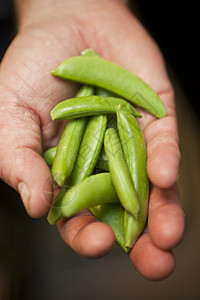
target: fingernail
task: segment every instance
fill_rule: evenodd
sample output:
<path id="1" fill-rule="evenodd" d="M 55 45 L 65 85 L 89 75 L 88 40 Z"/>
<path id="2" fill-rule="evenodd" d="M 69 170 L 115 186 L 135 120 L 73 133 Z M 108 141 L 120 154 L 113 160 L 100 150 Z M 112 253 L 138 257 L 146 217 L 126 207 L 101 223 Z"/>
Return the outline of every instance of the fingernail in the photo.
<path id="1" fill-rule="evenodd" d="M 24 182 L 20 182 L 18 185 L 18 190 L 20 194 L 21 198 L 26 209 L 28 208 L 29 197 L 30 197 L 29 191 L 26 184 Z"/>

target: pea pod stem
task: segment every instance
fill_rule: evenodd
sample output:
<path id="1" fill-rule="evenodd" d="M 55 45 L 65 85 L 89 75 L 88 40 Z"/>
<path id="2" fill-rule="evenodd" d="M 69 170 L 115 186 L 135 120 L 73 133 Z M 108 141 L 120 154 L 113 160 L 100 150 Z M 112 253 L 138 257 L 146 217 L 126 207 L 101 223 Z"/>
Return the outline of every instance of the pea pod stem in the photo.
<path id="1" fill-rule="evenodd" d="M 65 100 L 59 103 L 53 108 L 51 112 L 51 116 L 52 120 L 67 119 L 71 119 L 88 116 L 95 115 L 111 113 L 115 113 L 115 105 L 119 104 L 123 105 L 125 109 L 137 117 L 141 117 L 141 115 L 135 110 L 131 104 L 120 98 L 110 97 L 102 97 L 93 95 L 95 96 L 77 97 Z"/>
<path id="2" fill-rule="evenodd" d="M 115 129 L 114 128 L 110 128 L 106 130 L 104 141 L 104 145 L 105 151 L 108 161 L 109 170 L 111 174 L 112 181 L 118 195 L 119 200 L 124 208 L 137 219 L 139 214 L 140 206 L 135 189 L 130 173 L 126 164 L 124 158 L 119 138 Z"/>
<path id="3" fill-rule="evenodd" d="M 110 91 L 130 101 L 137 106 L 141 107 L 157 117 L 160 118 L 164 117 L 166 113 L 165 107 L 159 97 L 152 88 L 137 76 L 131 72 L 121 66 L 97 56 L 91 56 L 84 55 L 72 57 L 61 63 L 52 73 L 54 75 L 65 79 L 69 79 L 78 82 L 100 87 Z"/>

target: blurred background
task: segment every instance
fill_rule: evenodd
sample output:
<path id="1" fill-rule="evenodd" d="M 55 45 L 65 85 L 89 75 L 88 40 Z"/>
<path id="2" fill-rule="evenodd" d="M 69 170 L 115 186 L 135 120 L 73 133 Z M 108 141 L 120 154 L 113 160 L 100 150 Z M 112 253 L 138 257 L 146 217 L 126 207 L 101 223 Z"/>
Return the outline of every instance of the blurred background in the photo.
<path id="1" fill-rule="evenodd" d="M 200 172 L 200 141 L 199 136 L 200 122 L 199 97 L 198 88 L 200 84 L 199 65 L 199 31 L 197 14 L 198 10 L 192 2 L 175 6 L 174 1 L 156 2 L 139 0 L 130 3 L 130 7 L 135 12 L 158 43 L 165 57 L 170 77 L 175 89 L 177 110 L 181 143 L 182 161 L 180 170 L 179 187 L 181 200 L 186 216 L 186 229 L 184 240 L 174 251 L 177 262 L 176 271 L 167 279 L 160 282 L 151 282 L 144 279 L 140 276 L 130 263 L 127 255 L 116 245 L 110 255 L 96 260 L 88 260 L 80 257 L 71 250 L 61 239 L 56 229 L 48 224 L 45 217 L 38 220 L 34 220 L 27 216 L 20 199 L 17 193 L 0 180 L 1 197 L 0 202 L 0 300 L 25 300 L 80 299 L 84 300 L 89 298 L 114 300 L 123 299 L 159 299 L 183 300 L 188 299 L 195 300 L 200 299 L 199 275 L 200 271 L 200 241 L 199 237 L 200 219 L 200 198 L 199 194 Z M 0 2 L 0 60 L 15 35 L 15 21 L 12 1 L 5 0 Z"/>

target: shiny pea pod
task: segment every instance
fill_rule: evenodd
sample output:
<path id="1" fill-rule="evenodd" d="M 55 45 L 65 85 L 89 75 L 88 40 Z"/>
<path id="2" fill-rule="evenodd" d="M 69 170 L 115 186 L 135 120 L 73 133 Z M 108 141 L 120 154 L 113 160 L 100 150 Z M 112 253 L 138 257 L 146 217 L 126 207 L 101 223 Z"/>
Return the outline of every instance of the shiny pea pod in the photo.
<path id="1" fill-rule="evenodd" d="M 117 133 L 114 128 L 110 128 L 106 130 L 104 141 L 104 145 L 105 151 L 108 161 L 109 170 L 111 175 L 112 181 L 117 193 L 119 200 L 124 208 L 132 215 L 137 219 L 140 211 L 140 206 L 135 189 L 132 179 L 124 158 L 119 138 Z"/>
<path id="2" fill-rule="evenodd" d="M 164 106 L 158 95 L 156 94 L 154 90 L 136 75 L 121 66 L 97 56 L 83 56 L 78 56 L 72 57 L 61 63 L 52 73 L 54 75 L 62 78 L 100 87 L 110 91 L 130 101 L 137 106 L 141 107 L 160 119 L 166 115 L 166 111 Z"/>
<path id="3" fill-rule="evenodd" d="M 73 170 L 67 182 L 67 186 L 72 186 L 80 182 L 87 177 L 91 175 L 93 171 L 102 148 L 107 122 L 107 115 L 98 115 L 96 116 L 91 116 L 88 121 L 80 147 L 76 162 Z"/>
<path id="4" fill-rule="evenodd" d="M 146 222 L 147 216 L 148 203 L 149 189 L 149 181 L 147 173 L 146 163 L 147 157 L 145 140 L 143 134 L 137 121 L 133 116 L 125 112 L 119 107 L 116 108 L 117 116 L 117 120 L 118 130 L 120 138 L 125 159 L 134 183 L 135 188 L 138 198 L 140 202 L 140 211 L 139 216 L 137 220 L 130 214 L 126 210 L 124 218 L 125 234 L 125 244 L 127 248 L 132 248 L 135 242 L 143 230 Z"/>
<path id="5" fill-rule="evenodd" d="M 104 203 L 118 203 L 118 198 L 116 192 L 111 179 L 110 173 L 100 173 L 98 174 L 89 176 L 82 181 L 72 187 L 67 191 L 62 199 L 62 206 L 61 210 L 62 212 L 62 216 L 71 217 L 81 211 L 88 208 Z"/>
<path id="6" fill-rule="evenodd" d="M 53 178 L 58 185 L 62 186 L 71 173 L 75 162 L 84 131 L 87 123 L 87 118 L 78 118 L 80 119 L 68 120 L 65 127 L 60 139 L 52 165 L 52 174 Z M 79 90 L 76 95 L 78 97 L 88 96 L 93 94 L 94 90 L 93 86 L 83 85 Z"/>
<path id="7" fill-rule="evenodd" d="M 71 187 L 85 179 L 86 177 L 91 175 L 94 168 L 99 155 L 100 151 L 102 147 L 105 130 L 106 130 L 107 118 L 106 116 L 101 115 L 99 116 L 94 116 L 89 118 L 79 150 L 78 156 L 72 172 L 60 191 L 48 213 L 48 220 L 50 224 L 55 224 L 62 216 L 62 199 L 64 195 Z"/>
<path id="8" fill-rule="evenodd" d="M 113 230 L 115 235 L 116 241 L 122 249 L 124 249 L 127 253 L 127 248 L 125 247 L 124 232 L 124 210 L 120 204 L 116 203 L 103 203 L 105 204 L 100 204 L 91 208 L 90 209 L 90 210 L 94 216 L 102 222 L 103 222 L 109 225 Z"/>
<path id="9" fill-rule="evenodd" d="M 119 104 L 123 105 L 126 110 L 132 114 L 137 117 L 141 117 L 141 115 L 133 108 L 131 104 L 120 98 L 110 97 L 102 97 L 94 95 L 93 96 L 77 97 L 65 100 L 57 104 L 51 111 L 51 116 L 52 120 L 67 119 L 71 119 L 83 117 L 87 116 L 111 113 L 115 113 L 115 106 Z"/>
<path id="10" fill-rule="evenodd" d="M 103 89 L 105 88 L 96 87 L 95 90 L 95 95 L 102 96 L 117 97 L 118 97 L 118 96 L 110 91 Z M 90 48 L 83 50 L 81 53 L 82 56 L 89 56 L 100 57 L 100 55 L 95 51 L 91 48 Z"/>
<path id="11" fill-rule="evenodd" d="M 62 186 L 71 173 L 73 169 L 75 163 L 79 148 L 87 122 L 87 118 L 78 118 L 80 119 L 76 119 L 68 120 L 64 129 L 57 147 L 57 149 L 55 157 L 53 161 L 52 168 L 52 175 L 55 182 L 60 186 Z"/>
<path id="12" fill-rule="evenodd" d="M 56 146 L 51 148 L 50 148 L 46 150 L 43 154 L 43 157 L 48 166 L 52 166 L 52 164 L 56 154 L 57 147 Z"/>

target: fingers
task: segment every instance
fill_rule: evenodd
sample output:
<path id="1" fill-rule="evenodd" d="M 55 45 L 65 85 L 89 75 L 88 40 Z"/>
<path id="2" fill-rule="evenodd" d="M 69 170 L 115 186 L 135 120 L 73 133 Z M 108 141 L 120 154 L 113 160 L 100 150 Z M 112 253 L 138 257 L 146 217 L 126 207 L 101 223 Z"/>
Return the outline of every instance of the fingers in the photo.
<path id="1" fill-rule="evenodd" d="M 147 145 L 147 169 L 149 177 L 152 183 L 157 186 L 161 188 L 165 189 L 169 188 L 175 184 L 178 178 L 180 160 L 181 154 L 180 156 L 179 143 L 178 132 L 175 117 L 173 116 L 166 116 L 164 119 L 155 120 L 147 125 L 144 131 L 144 133 Z"/>
<path id="2" fill-rule="evenodd" d="M 40 155 L 34 151 L 25 147 L 20 149 L 16 149 L 10 156 L 4 158 L 3 164 L 1 164 L 1 176 L 5 182 L 6 182 L 20 193 L 21 197 L 26 210 L 29 215 L 34 218 L 43 216 L 49 208 L 51 203 L 53 194 L 51 177 L 48 168 Z"/>
<path id="3" fill-rule="evenodd" d="M 146 233 L 139 238 L 135 245 L 130 253 L 130 259 L 140 274 L 145 278 L 149 280 L 155 281 L 162 280 L 166 278 L 174 271 L 175 265 L 175 259 L 172 252 L 163 250 L 158 248 L 153 244 L 149 234 Z"/>
<path id="4" fill-rule="evenodd" d="M 7 102 L 6 110 L 3 110 L 3 105 L 1 106 L 0 111 L 0 155 L 1 159 L 0 164 L 0 177 L 7 183 L 19 192 L 25 207 L 30 216 L 35 217 L 40 217 L 46 213 L 50 206 L 52 199 L 52 182 L 50 173 L 47 165 L 41 156 L 42 151 L 41 140 L 40 123 L 36 115 L 32 111 L 32 110 L 22 105 L 18 100 L 13 97 L 12 102 Z"/>
<path id="5" fill-rule="evenodd" d="M 115 237 L 113 232 L 111 228 L 107 224 L 99 222 L 91 215 L 81 215 L 73 218 L 69 220 L 64 219 L 64 218 L 60 220 L 57 224 L 60 234 L 63 239 L 75 252 L 84 257 L 89 258 L 95 258 L 103 256 L 110 252 L 113 246 L 115 241 Z"/>
<path id="6" fill-rule="evenodd" d="M 184 232 L 185 226 L 185 219 L 184 214 L 179 201 L 177 184 L 173 186 L 173 187 L 167 190 L 163 190 L 156 187 L 152 187 L 151 193 L 149 207 L 148 228 L 151 239 L 155 246 L 161 249 L 165 250 L 169 250 L 177 246 L 182 240 Z"/>
<path id="7" fill-rule="evenodd" d="M 183 237 L 185 225 L 184 214 L 179 203 L 177 185 L 168 190 L 163 190 L 156 187 L 152 187 L 149 206 L 148 229 L 149 232 L 142 235 L 135 244 L 130 254 L 130 258 L 133 264 L 142 276 L 151 280 L 161 280 L 169 276 L 174 271 L 175 265 L 175 259 L 171 249 L 177 246 L 181 241 Z"/>

